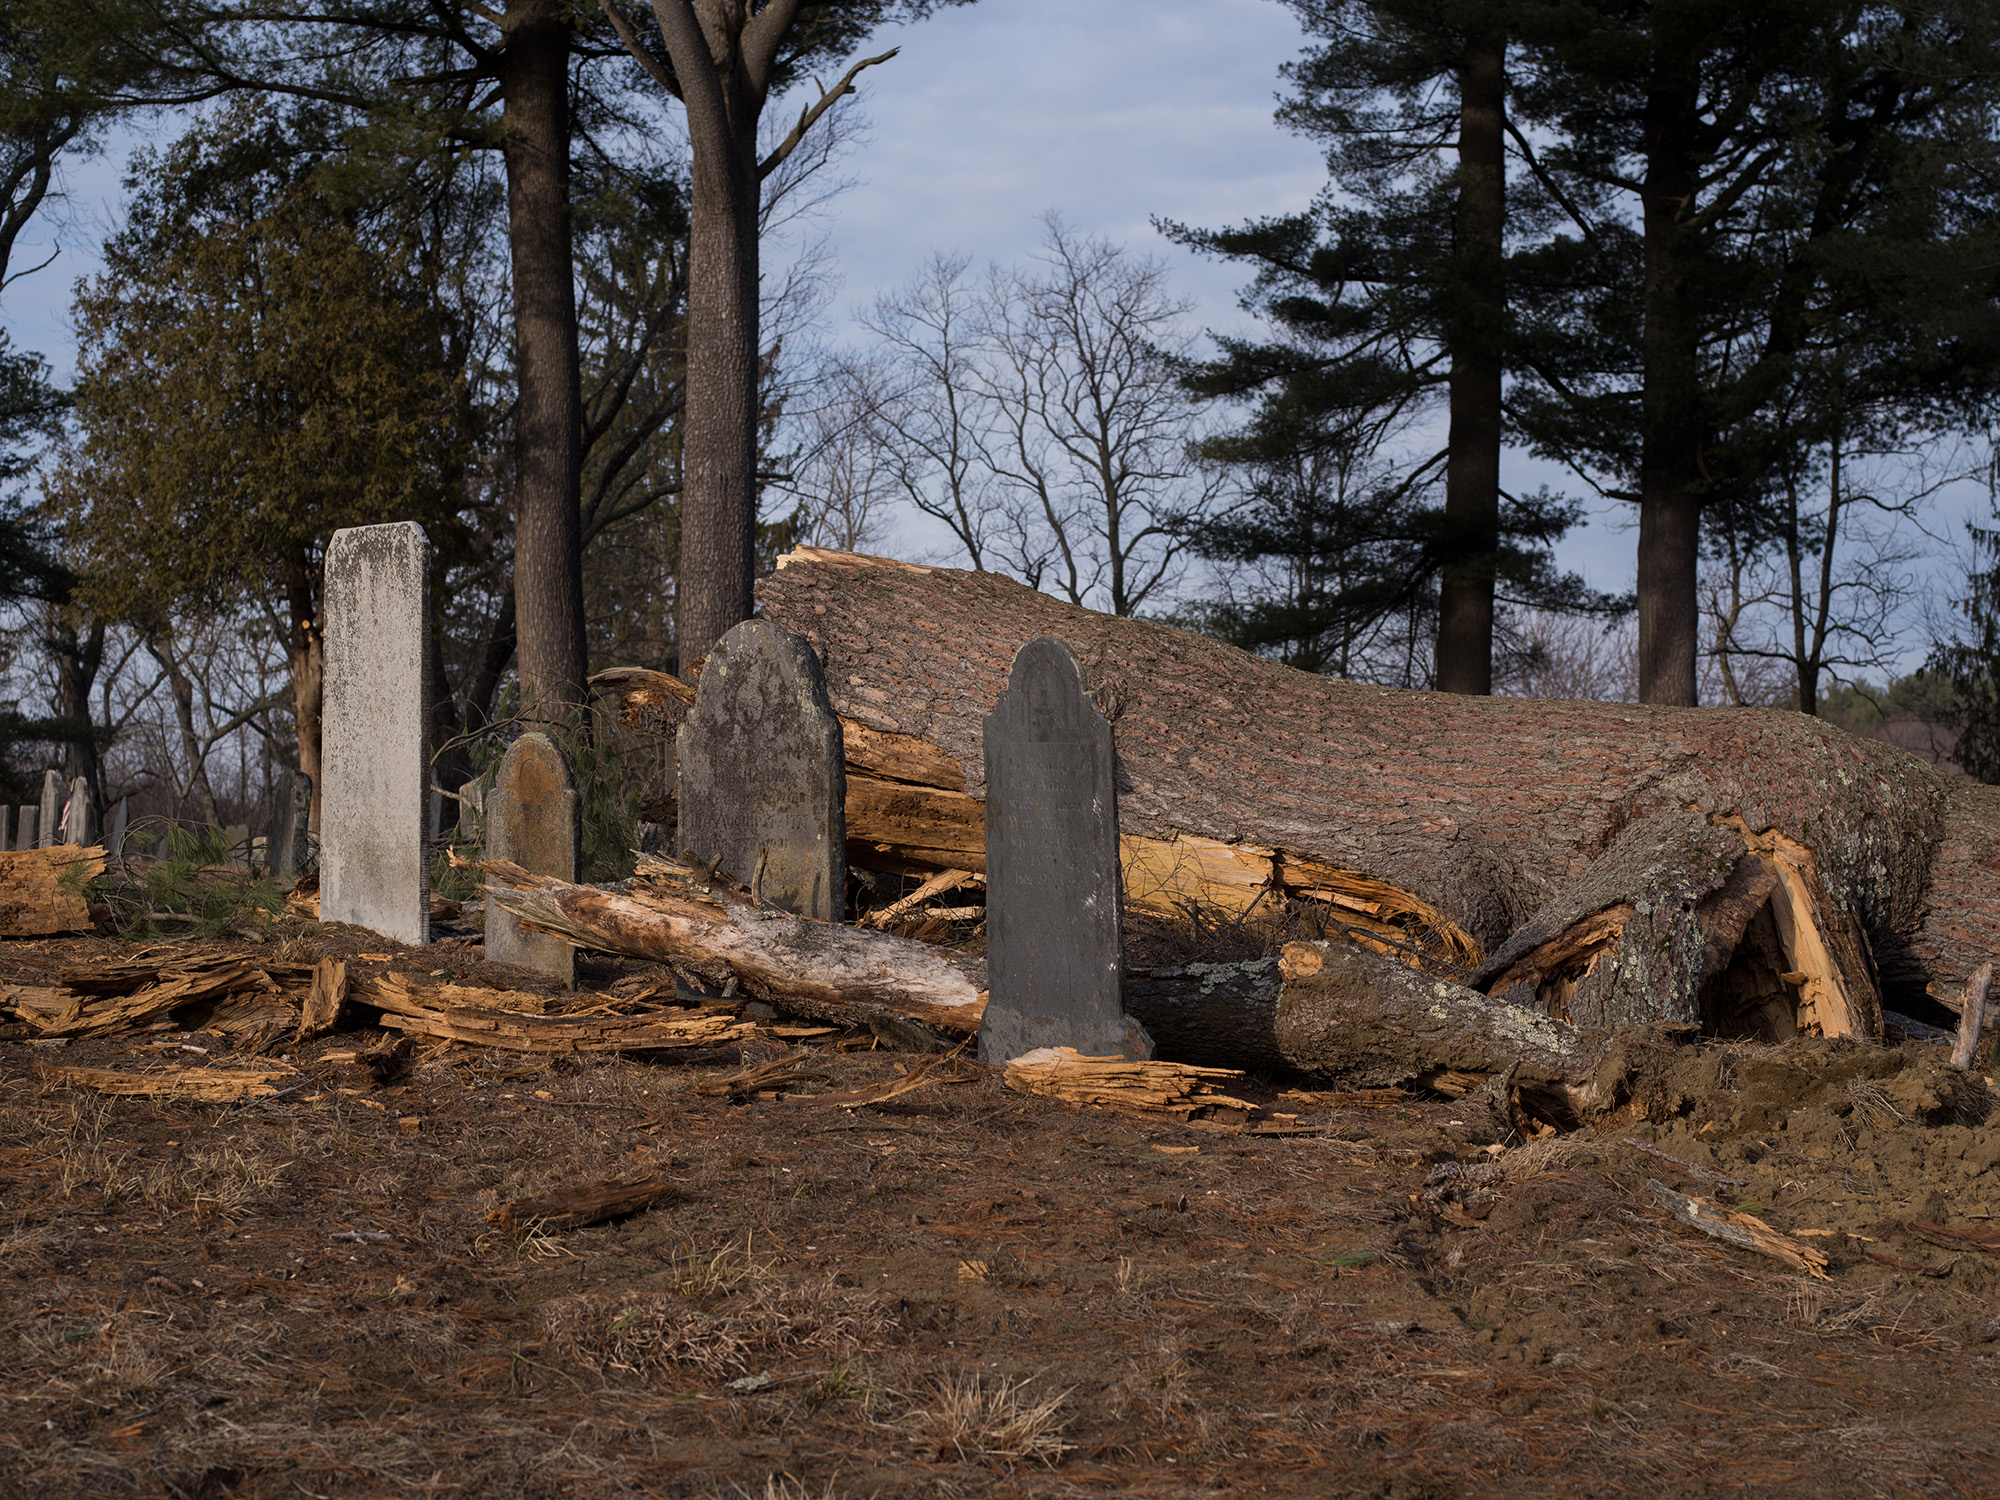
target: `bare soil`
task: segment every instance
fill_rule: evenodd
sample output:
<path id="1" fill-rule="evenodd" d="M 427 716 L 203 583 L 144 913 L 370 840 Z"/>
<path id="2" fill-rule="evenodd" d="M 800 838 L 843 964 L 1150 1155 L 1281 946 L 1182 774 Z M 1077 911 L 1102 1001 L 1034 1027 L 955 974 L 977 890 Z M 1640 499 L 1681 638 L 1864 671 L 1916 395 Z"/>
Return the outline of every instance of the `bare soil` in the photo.
<path id="1" fill-rule="evenodd" d="M 1464 1100 L 1283 1095 L 1283 1079 L 1249 1091 L 1313 1130 L 1274 1137 L 1095 1113 L 1009 1092 L 991 1072 L 848 1110 L 810 1096 L 889 1080 L 910 1063 L 862 1034 L 651 1058 L 548 1058 L 428 1045 L 372 1070 L 353 1056 L 383 1034 L 336 1034 L 290 1056 L 310 1084 L 280 1099 L 230 1107 L 111 1098 L 50 1085 L 49 1063 L 125 1068 L 232 1060 L 221 1037 L 174 1033 L 73 1043 L 0 1044 L 1 1494 L 29 1496 L 1375 1496 L 1991 1495 L 2000 1491 L 2000 1435 L 1994 1423 L 2000 1256 L 1942 1249 L 1904 1227 L 1915 1219 L 1977 1229 L 2000 1215 L 2000 1133 L 1934 1047 L 1699 1045 L 1682 1049 L 1647 1094 L 1647 1116 L 1491 1151 L 1474 1144 Z M 675 1179 L 676 1196 L 625 1221 L 557 1233 L 495 1231 L 485 1217 L 500 1203 L 569 1184 L 658 1173 Z M 1830 1278 L 1816 1281 L 1678 1226 L 1646 1190 L 1647 1179 L 1748 1210 L 1827 1253 Z M 357 964 L 522 986 L 466 938 L 412 951 L 327 928 L 321 946 Z M 85 939 L 0 944 L 0 983 L 49 984 L 60 966 L 117 960 L 135 944 Z M 696 1087 L 793 1051 L 825 1075 L 799 1095 L 732 1102 Z M 600 992 L 653 968 L 586 958 L 580 983 Z M 1705 1185 L 1629 1141 L 1741 1182 Z"/>

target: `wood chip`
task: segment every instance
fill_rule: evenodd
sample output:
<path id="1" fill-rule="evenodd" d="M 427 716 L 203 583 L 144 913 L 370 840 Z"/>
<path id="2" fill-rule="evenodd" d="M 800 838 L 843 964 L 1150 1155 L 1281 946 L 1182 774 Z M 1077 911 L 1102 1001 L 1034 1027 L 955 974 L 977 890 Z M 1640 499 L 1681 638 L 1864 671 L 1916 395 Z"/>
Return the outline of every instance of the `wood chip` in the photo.
<path id="1" fill-rule="evenodd" d="M 1243 1071 L 1155 1061 L 1131 1062 L 1118 1057 L 1089 1057 L 1065 1047 L 1037 1049 L 1007 1062 L 1003 1080 L 1009 1088 L 1082 1105 L 1147 1116 L 1188 1120 L 1226 1109 L 1253 1115 L 1258 1106 L 1219 1092 L 1216 1081 L 1243 1079 Z"/>
<path id="2" fill-rule="evenodd" d="M 629 1181 L 604 1181 L 563 1188 L 551 1193 L 518 1200 L 489 1212 L 487 1221 L 504 1232 L 530 1229 L 547 1231 L 571 1229 L 638 1212 L 676 1194 L 676 1186 L 666 1178 L 652 1177 Z"/>
<path id="3" fill-rule="evenodd" d="M 347 964 L 331 958 L 322 958 L 314 969 L 311 987 L 302 1009 L 298 1026 L 297 1041 L 303 1043 L 336 1030 L 341 1019 L 347 996 Z"/>
<path id="4" fill-rule="evenodd" d="M 1656 1180 L 1648 1179 L 1646 1186 L 1656 1199 L 1679 1221 L 1725 1243 L 1782 1260 L 1818 1279 L 1826 1279 L 1827 1256 L 1809 1246 L 1778 1232 L 1751 1215 L 1718 1209 L 1704 1200 L 1681 1195 Z"/>

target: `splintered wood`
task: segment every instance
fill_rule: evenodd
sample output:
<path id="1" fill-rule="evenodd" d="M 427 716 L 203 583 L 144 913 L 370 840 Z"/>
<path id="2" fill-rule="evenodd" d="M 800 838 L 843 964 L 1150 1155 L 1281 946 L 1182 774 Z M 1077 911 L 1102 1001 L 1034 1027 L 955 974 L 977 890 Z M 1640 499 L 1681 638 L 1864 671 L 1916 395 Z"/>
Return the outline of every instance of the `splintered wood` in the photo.
<path id="1" fill-rule="evenodd" d="M 354 998 L 381 1011 L 384 1027 L 467 1043 L 527 1052 L 605 1052 L 684 1049 L 709 1046 L 754 1035 L 758 1028 L 727 1011 L 653 1010 L 630 1014 L 541 1015 L 543 996 L 451 985 L 421 986 L 396 973 L 350 987 Z"/>
<path id="2" fill-rule="evenodd" d="M 1067 1047 L 1037 1049 L 1007 1062 L 1003 1080 L 1010 1089 L 1076 1104 L 1151 1117 L 1187 1120 L 1229 1110 L 1247 1116 L 1259 1109 L 1255 1104 L 1219 1092 L 1218 1081 L 1243 1079 L 1242 1071 L 1154 1061 L 1129 1062 L 1117 1057 L 1089 1057 Z"/>
<path id="3" fill-rule="evenodd" d="M 0 1002 L 44 1037 L 90 1037 L 137 1031 L 172 1019 L 226 1034 L 247 1034 L 290 1022 L 294 1010 L 283 994 L 287 983 L 296 984 L 310 972 L 303 966 L 210 953 L 176 951 L 171 949 L 137 957 L 122 965 L 60 971 L 58 987 L 7 987 L 0 990 Z"/>
<path id="4" fill-rule="evenodd" d="M 0 853 L 0 936 L 31 937 L 88 930 L 94 923 L 84 886 L 104 871 L 106 851 L 98 846 L 57 845 L 43 848 Z"/>
<path id="5" fill-rule="evenodd" d="M 54 1082 L 110 1095 L 175 1099 L 202 1102 L 233 1102 L 278 1096 L 278 1081 L 300 1077 L 290 1070 L 253 1070 L 197 1067 L 139 1073 L 82 1067 L 49 1066 L 41 1070 L 44 1077 Z"/>
<path id="6" fill-rule="evenodd" d="M 1818 1279 L 1826 1279 L 1827 1257 L 1815 1249 L 1773 1229 L 1752 1215 L 1720 1209 L 1704 1200 L 1679 1194 L 1653 1178 L 1647 1180 L 1647 1188 L 1677 1221 L 1725 1243 L 1778 1259 Z"/>

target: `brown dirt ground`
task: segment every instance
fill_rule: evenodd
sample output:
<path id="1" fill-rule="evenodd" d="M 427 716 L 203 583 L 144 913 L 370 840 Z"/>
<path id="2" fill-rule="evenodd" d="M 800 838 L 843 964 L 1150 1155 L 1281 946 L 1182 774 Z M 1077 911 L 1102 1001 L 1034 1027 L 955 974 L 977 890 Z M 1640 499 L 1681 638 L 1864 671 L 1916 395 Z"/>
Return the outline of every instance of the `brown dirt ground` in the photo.
<path id="1" fill-rule="evenodd" d="M 1280 1102 L 1321 1132 L 1276 1139 L 1085 1111 L 1008 1092 L 992 1074 L 848 1111 L 797 1097 L 730 1103 L 693 1086 L 788 1049 L 775 1038 L 679 1057 L 574 1060 L 423 1046 L 386 1081 L 339 1059 L 378 1034 L 330 1036 L 290 1058 L 313 1082 L 282 1100 L 227 1106 L 112 1099 L 49 1084 L 39 1066 L 231 1061 L 221 1038 L 173 1035 L 0 1045 L 1 1494 L 29 1496 L 1021 1496 L 1275 1494 L 1382 1497 L 2000 1494 L 2000 1436 L 1993 1419 L 2000 1256 L 1944 1251 L 1902 1227 L 1913 1218 L 1978 1228 L 2000 1213 L 2000 1132 L 1943 1072 L 1940 1047 L 1877 1051 L 1830 1043 L 1687 1047 L 1641 1119 L 1490 1153 L 1461 1143 L 1460 1105 L 1441 1096 Z M 569 1183 L 654 1172 L 672 1176 L 678 1195 L 623 1222 L 559 1233 L 499 1234 L 484 1217 L 499 1202 Z M 1676 1225 L 1645 1190 L 1648 1177 L 1745 1207 L 1828 1252 L 1831 1277 L 1819 1282 Z M 0 944 L 0 982 L 48 984 L 60 965 L 111 961 L 137 945 L 99 938 Z M 800 1044 L 838 1089 L 891 1079 L 905 1062 L 858 1035 Z M 518 984 L 465 938 L 395 953 L 396 968 Z M 1743 1181 L 1711 1189 L 1624 1143 L 1629 1137 Z M 581 982 L 601 990 L 650 966 L 591 959 Z M 322 946 L 348 956 L 392 946 L 326 928 Z"/>

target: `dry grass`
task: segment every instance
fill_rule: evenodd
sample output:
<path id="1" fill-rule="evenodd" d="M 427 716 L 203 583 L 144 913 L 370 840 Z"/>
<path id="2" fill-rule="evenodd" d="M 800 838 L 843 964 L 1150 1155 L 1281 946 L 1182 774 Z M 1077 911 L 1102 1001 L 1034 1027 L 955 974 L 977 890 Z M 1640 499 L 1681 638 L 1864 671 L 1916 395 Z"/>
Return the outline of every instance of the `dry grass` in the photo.
<path id="1" fill-rule="evenodd" d="M 824 1281 L 797 1284 L 764 1284 L 713 1309 L 692 1304 L 686 1294 L 626 1292 L 621 1294 L 593 1293 L 558 1300 L 542 1313 L 548 1351 L 566 1365 L 593 1371 L 606 1379 L 621 1377 L 651 1383 L 668 1382 L 691 1373 L 711 1378 L 755 1372 L 755 1367 L 803 1350 L 849 1357 L 866 1340 L 890 1333 L 894 1323 L 877 1299 Z M 846 1391 L 828 1391 L 823 1399 L 836 1399 Z"/>
<path id="2" fill-rule="evenodd" d="M 891 1428 L 923 1458 L 980 1462 L 1038 1462 L 1054 1466 L 1074 1445 L 1064 1440 L 1066 1391 L 1043 1397 L 1031 1391 L 1032 1381 L 1006 1378 L 987 1380 L 971 1370 L 933 1378 L 928 1391 L 885 1426 Z"/>

